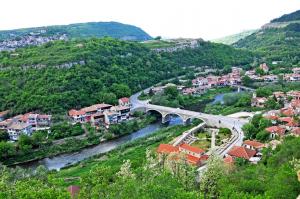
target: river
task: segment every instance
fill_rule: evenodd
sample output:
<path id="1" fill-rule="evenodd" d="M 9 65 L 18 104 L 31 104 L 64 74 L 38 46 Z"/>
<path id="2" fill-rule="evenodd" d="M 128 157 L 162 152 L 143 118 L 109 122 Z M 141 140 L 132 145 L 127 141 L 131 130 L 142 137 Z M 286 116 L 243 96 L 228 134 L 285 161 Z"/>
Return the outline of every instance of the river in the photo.
<path id="1" fill-rule="evenodd" d="M 83 160 L 99 154 L 102 154 L 110 151 L 116 148 L 121 145 L 140 138 L 145 137 L 167 126 L 172 126 L 182 124 L 182 120 L 177 117 L 173 117 L 168 124 L 163 124 L 159 121 L 155 123 L 151 124 L 144 128 L 130 134 L 110 141 L 104 142 L 94 146 L 83 149 L 77 152 L 63 154 L 55 156 L 51 158 L 45 158 L 40 160 L 28 162 L 27 163 L 19 164 L 22 168 L 29 168 L 34 169 L 41 165 L 45 166 L 49 170 L 59 170 L 64 167 L 75 164 Z"/>
<path id="2" fill-rule="evenodd" d="M 219 94 L 214 97 L 214 100 L 209 104 L 214 104 L 219 103 L 223 104 L 224 102 L 223 98 L 224 100 L 224 95 L 229 94 L 234 94 L 238 93 L 238 92 L 239 91 L 232 91 L 234 92 L 223 93 Z M 239 92 L 240 93 L 241 93 L 243 92 Z"/>

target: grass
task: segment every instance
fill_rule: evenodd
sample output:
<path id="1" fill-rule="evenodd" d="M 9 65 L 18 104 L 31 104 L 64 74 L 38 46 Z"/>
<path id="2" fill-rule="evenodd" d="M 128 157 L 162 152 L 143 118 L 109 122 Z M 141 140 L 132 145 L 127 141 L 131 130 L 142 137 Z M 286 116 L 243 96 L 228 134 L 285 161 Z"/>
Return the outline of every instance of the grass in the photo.
<path id="1" fill-rule="evenodd" d="M 167 143 L 171 141 L 174 137 L 178 136 L 184 132 L 192 127 L 191 125 L 187 126 L 176 126 L 172 127 L 164 128 L 145 138 L 142 138 L 137 140 L 120 146 L 116 149 L 112 151 L 105 154 L 99 155 L 89 159 L 81 162 L 76 165 L 69 168 L 63 169 L 58 172 L 53 172 L 51 178 L 55 179 L 55 182 L 61 186 L 67 186 L 71 184 L 79 184 L 79 179 L 77 178 L 71 179 L 75 177 L 81 177 L 87 174 L 94 168 L 100 166 L 108 166 L 116 172 L 118 171 L 124 160 L 130 160 L 133 168 L 139 168 L 145 160 L 145 155 L 147 148 L 148 148 L 154 152 L 157 147 L 160 143 Z M 69 178 L 72 180 L 66 181 L 64 180 Z"/>

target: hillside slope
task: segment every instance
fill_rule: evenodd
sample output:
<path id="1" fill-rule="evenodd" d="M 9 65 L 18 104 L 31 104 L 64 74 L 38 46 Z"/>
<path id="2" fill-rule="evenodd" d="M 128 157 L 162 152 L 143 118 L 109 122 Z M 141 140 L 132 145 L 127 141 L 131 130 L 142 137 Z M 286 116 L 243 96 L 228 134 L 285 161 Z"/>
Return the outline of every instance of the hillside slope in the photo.
<path id="1" fill-rule="evenodd" d="M 227 64 L 236 64 L 253 62 L 253 58 L 247 53 L 222 44 L 202 43 L 200 47 L 196 49 L 188 49 L 172 53 L 158 53 L 146 47 L 142 43 L 122 41 L 108 38 L 95 39 L 68 41 L 61 41 L 51 42 L 41 46 L 37 46 L 18 49 L 14 52 L 10 52 L 4 51 L 0 53 L 0 110 L 11 109 L 16 113 L 20 113 L 28 111 L 37 111 L 53 113 L 61 113 L 71 108 L 81 107 L 95 103 L 103 102 L 115 104 L 118 97 L 127 96 L 142 89 L 168 78 L 183 74 L 191 71 L 184 71 L 183 66 L 197 65 L 201 66 L 205 65 L 222 67 Z"/>
<path id="2" fill-rule="evenodd" d="M 299 12 L 298 11 L 289 15 L 285 15 L 282 17 L 274 20 L 270 23 L 263 26 L 259 31 L 244 38 L 233 44 L 236 47 L 254 51 L 259 53 L 265 57 L 270 61 L 282 61 L 288 63 L 296 64 L 300 62 L 300 21 L 297 21 Z"/>
<path id="3" fill-rule="evenodd" d="M 66 25 L 49 26 L 20 29 L 3 31 L 0 31 L 0 40 L 9 39 L 15 39 L 15 38 L 31 34 L 35 35 L 37 34 L 41 36 L 49 36 L 59 34 L 59 35 L 66 34 L 68 38 L 82 38 L 99 37 L 103 37 L 107 36 L 119 39 L 128 40 L 133 40 L 142 41 L 147 40 L 152 38 L 144 31 L 142 29 L 135 26 L 124 24 L 116 22 L 90 22 L 88 23 L 81 23 Z"/>
<path id="4" fill-rule="evenodd" d="M 211 40 L 212 42 L 226 44 L 226 45 L 230 45 L 235 43 L 240 40 L 256 32 L 258 30 L 246 30 L 248 31 L 243 31 L 243 32 L 231 35 L 216 39 Z"/>

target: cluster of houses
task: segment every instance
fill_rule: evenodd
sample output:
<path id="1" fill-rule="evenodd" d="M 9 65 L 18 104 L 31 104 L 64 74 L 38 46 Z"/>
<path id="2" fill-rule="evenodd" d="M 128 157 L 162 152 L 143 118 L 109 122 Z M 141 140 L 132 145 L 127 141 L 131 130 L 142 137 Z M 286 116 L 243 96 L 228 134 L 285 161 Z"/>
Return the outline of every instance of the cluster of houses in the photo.
<path id="1" fill-rule="evenodd" d="M 41 130 L 47 130 L 50 128 L 51 120 L 51 115 L 40 114 L 34 113 L 27 113 L 23 115 L 18 115 L 11 118 L 5 119 L 9 111 L 2 111 L 4 112 L 0 112 L 0 130 L 4 130 L 5 131 L 9 134 L 10 140 L 14 141 L 18 140 L 20 135 L 23 134 L 30 136 L 34 131 Z"/>
<path id="2" fill-rule="evenodd" d="M 232 67 L 232 72 L 225 75 L 219 76 L 211 75 L 205 76 L 207 77 L 200 76 L 192 80 L 192 83 L 193 87 L 191 88 L 186 88 L 182 89 L 182 93 L 186 95 L 201 94 L 205 93 L 208 89 L 219 86 L 225 86 L 240 85 L 241 83 L 241 73 L 242 69 L 237 67 Z"/>
<path id="3" fill-rule="evenodd" d="M 40 35 L 43 33 L 44 34 L 46 32 L 35 32 L 37 33 L 32 32 L 32 33 L 12 39 L 8 39 L 3 41 L 0 41 L 0 51 L 9 51 L 14 50 L 17 48 L 23 47 L 31 45 L 41 45 L 52 41 L 59 40 L 66 40 L 68 39 L 66 35 L 64 34 L 59 34 L 51 36 L 44 36 Z"/>
<path id="4" fill-rule="evenodd" d="M 235 146 L 230 149 L 223 159 L 225 163 L 229 165 L 233 165 L 236 158 L 240 158 L 248 161 L 255 164 L 259 161 L 261 160 L 262 155 L 261 151 L 265 146 L 266 145 L 255 140 L 245 140 L 242 145 L 243 146 Z"/>
<path id="5" fill-rule="evenodd" d="M 166 87 L 173 86 L 177 87 L 177 91 L 178 90 L 184 95 L 199 95 L 204 93 L 208 90 L 215 87 L 225 86 L 240 85 L 241 83 L 241 74 L 242 68 L 232 67 L 232 72 L 225 75 L 219 76 L 211 75 L 205 76 L 207 77 L 200 76 L 192 80 L 192 87 L 187 87 L 179 85 L 177 85 L 169 83 L 163 86 L 160 86 L 151 88 L 151 92 L 153 92 L 153 94 L 158 94 L 163 92 Z"/>
<path id="6" fill-rule="evenodd" d="M 245 75 L 249 77 L 253 80 L 256 81 L 273 82 L 277 82 L 279 79 L 278 75 L 271 74 L 267 75 L 262 75 L 256 74 L 256 71 L 254 70 L 250 70 L 245 72 Z M 283 80 L 292 82 L 299 81 L 300 81 L 300 68 L 298 67 L 292 69 L 293 73 L 287 74 L 282 74 L 283 78 Z M 267 73 L 269 72 L 269 68 L 266 63 L 262 64 L 258 67 L 265 73 Z"/>
<path id="7" fill-rule="evenodd" d="M 110 124 L 114 124 L 128 120 L 130 116 L 130 108 L 131 106 L 129 98 L 123 97 L 118 100 L 119 104 L 118 106 L 114 106 L 109 104 L 97 104 L 77 110 L 73 109 L 68 112 L 68 114 L 73 123 L 91 123 L 91 125 L 97 127 L 103 126 L 108 129 Z"/>
<path id="8" fill-rule="evenodd" d="M 172 160 L 180 160 L 184 159 L 188 164 L 199 167 L 205 164 L 209 157 L 209 155 L 205 154 L 204 150 L 197 147 L 190 146 L 189 144 L 184 143 L 178 146 L 174 146 L 170 144 L 160 144 L 157 150 L 159 161 L 161 161 L 168 155 L 172 154 Z M 233 165 L 236 158 L 241 158 L 255 164 L 261 160 L 262 155 L 261 151 L 266 145 L 255 140 L 245 140 L 241 146 L 235 146 L 225 155 L 223 160 L 225 164 Z"/>
<path id="9" fill-rule="evenodd" d="M 204 164 L 210 156 L 206 155 L 204 150 L 197 147 L 195 147 L 185 143 L 184 143 L 178 146 L 174 146 L 170 144 L 160 144 L 158 148 L 157 147 L 157 152 L 160 160 L 161 162 L 164 158 L 166 154 L 167 155 L 173 154 L 172 158 L 174 158 L 174 160 L 179 160 L 183 158 L 186 162 L 192 165 L 196 166 L 200 166 Z"/>

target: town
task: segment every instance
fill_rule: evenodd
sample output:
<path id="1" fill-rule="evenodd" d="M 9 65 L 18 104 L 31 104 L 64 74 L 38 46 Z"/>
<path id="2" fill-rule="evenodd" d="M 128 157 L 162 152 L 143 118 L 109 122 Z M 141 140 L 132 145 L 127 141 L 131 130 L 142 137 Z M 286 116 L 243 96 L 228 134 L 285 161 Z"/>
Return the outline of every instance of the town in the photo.
<path id="1" fill-rule="evenodd" d="M 110 124 L 114 124 L 129 120 L 130 118 L 130 109 L 131 105 L 130 103 L 129 98 L 124 97 L 119 99 L 119 105 L 115 106 L 107 104 L 97 104 L 77 110 L 73 109 L 68 112 L 69 120 L 73 125 L 77 123 L 90 123 L 94 127 L 100 127 L 109 128 Z M 5 130 L 9 135 L 10 141 L 17 141 L 22 134 L 29 136 L 31 136 L 34 132 L 44 130 L 48 131 L 48 133 L 51 133 L 50 129 L 52 122 L 51 123 L 52 115 L 48 115 L 35 113 L 26 113 L 22 115 L 18 115 L 10 118 L 6 118 L 9 114 L 9 110 L 0 112 L 0 130 Z"/>

